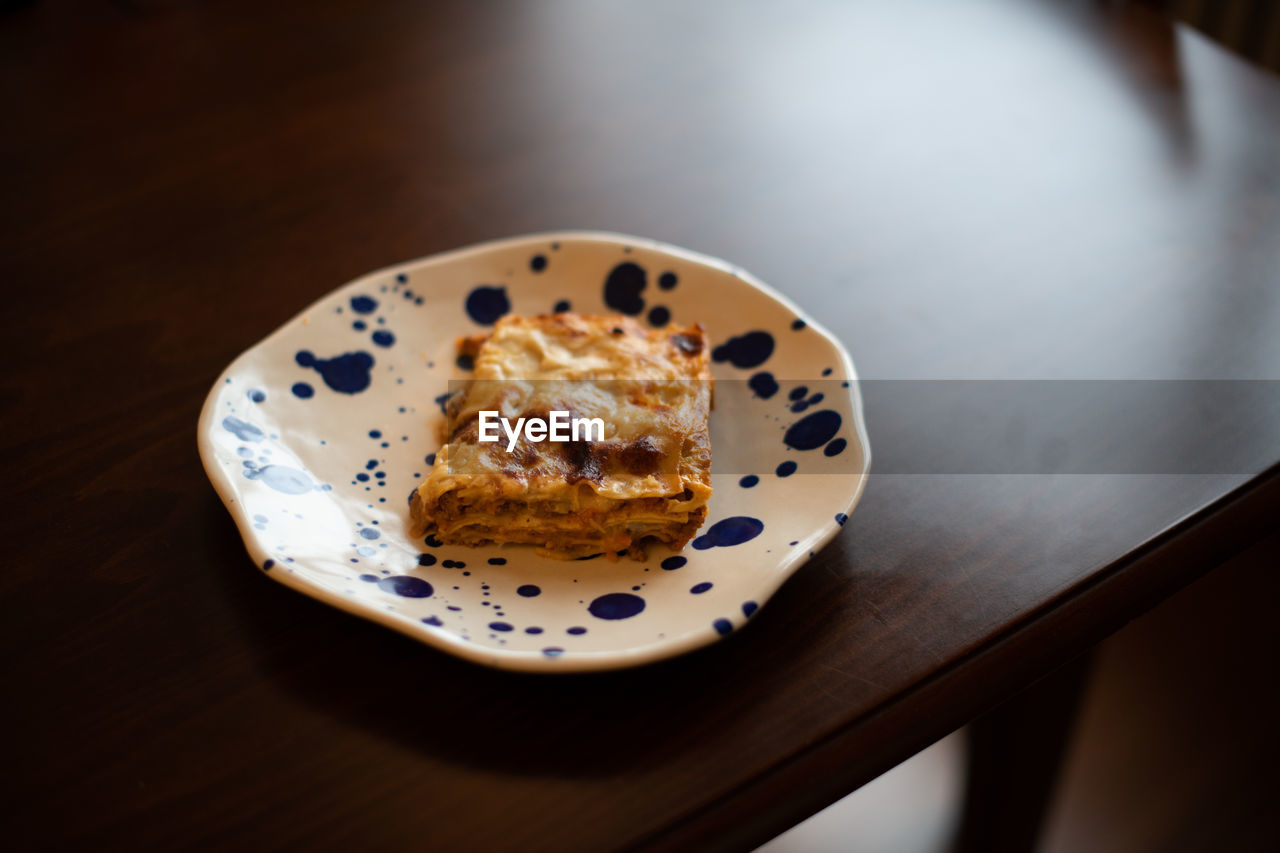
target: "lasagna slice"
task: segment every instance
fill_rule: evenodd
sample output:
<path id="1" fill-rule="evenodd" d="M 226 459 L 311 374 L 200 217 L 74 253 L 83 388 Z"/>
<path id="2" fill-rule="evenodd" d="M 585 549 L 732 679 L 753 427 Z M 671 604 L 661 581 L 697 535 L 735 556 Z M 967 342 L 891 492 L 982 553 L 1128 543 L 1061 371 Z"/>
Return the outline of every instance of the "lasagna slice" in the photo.
<path id="1" fill-rule="evenodd" d="M 651 330 L 628 318 L 563 314 L 503 317 L 489 336 L 461 340 L 460 349 L 474 358 L 474 377 L 448 399 L 445 441 L 429 474 L 410 499 L 415 535 L 432 534 L 444 543 L 470 545 L 517 543 L 535 545 L 540 555 L 568 559 L 603 554 L 614 560 L 622 553 L 643 560 L 647 544 L 658 542 L 680 550 L 704 521 L 711 492 L 709 418 L 712 396 L 707 343 L 701 325 Z M 518 428 L 519 420 L 567 423 L 556 441 Z M 506 426 L 496 427 L 494 413 L 506 420 Z"/>

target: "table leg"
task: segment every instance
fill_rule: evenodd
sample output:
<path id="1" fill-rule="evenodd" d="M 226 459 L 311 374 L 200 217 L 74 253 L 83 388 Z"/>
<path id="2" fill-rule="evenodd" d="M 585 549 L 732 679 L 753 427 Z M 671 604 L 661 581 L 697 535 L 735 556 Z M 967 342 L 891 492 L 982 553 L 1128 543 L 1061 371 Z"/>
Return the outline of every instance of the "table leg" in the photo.
<path id="1" fill-rule="evenodd" d="M 1034 851 L 1043 820 L 1050 805 L 1058 772 L 1087 680 L 1092 653 L 1086 653 L 1034 684 L 970 724 L 968 775 L 963 816 L 955 847 L 959 853 L 1006 853 Z"/>

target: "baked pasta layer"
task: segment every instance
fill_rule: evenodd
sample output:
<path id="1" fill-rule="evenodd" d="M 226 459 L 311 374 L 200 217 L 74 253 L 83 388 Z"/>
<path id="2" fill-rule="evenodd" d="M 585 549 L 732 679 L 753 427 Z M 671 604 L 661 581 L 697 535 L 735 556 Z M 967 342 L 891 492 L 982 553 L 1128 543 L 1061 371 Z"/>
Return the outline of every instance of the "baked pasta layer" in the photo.
<path id="1" fill-rule="evenodd" d="M 474 377 L 449 399 L 445 442 L 429 474 L 410 500 L 416 536 L 431 533 L 445 543 L 468 545 L 516 543 L 535 545 L 540 554 L 568 559 L 603 553 L 613 559 L 623 552 L 643 560 L 646 545 L 657 541 L 681 549 L 702 524 L 711 492 L 709 418 L 712 394 L 707 342 L 701 325 L 650 330 L 629 318 L 558 314 L 502 317 L 490 335 L 460 340 L 460 349 L 474 358 Z M 493 417 L 481 412 L 497 412 L 513 426 L 520 418 L 550 420 L 552 412 L 567 412 L 570 419 L 601 420 L 604 438 L 536 442 L 498 429 L 498 441 L 480 441 L 493 435 Z"/>

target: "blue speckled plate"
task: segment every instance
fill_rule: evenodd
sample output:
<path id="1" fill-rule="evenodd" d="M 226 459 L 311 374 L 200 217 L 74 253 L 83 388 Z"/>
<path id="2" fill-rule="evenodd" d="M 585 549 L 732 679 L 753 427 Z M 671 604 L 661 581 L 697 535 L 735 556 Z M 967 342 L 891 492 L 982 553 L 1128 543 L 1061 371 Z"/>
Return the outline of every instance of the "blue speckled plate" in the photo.
<path id="1" fill-rule="evenodd" d="M 841 529 L 865 485 L 870 456 L 853 362 L 841 344 L 785 299 L 728 263 L 648 240 L 602 233 L 574 232 L 527 236 L 487 243 L 376 271 L 323 297 L 233 362 L 212 388 L 199 419 L 199 450 L 210 480 L 236 520 L 252 558 L 271 579 L 477 663 L 513 670 L 584 671 L 634 666 L 701 647 L 741 627 L 790 575 Z M 654 324 L 703 322 L 711 338 L 717 387 L 712 429 L 714 495 L 703 534 L 680 554 L 654 547 L 644 562 L 595 560 L 565 562 L 537 557 L 528 546 L 452 547 L 409 536 L 407 498 L 427 471 L 448 381 L 467 376 L 454 357 L 455 338 L 482 331 L 506 311 L 532 315 L 557 310 L 628 314 Z"/>

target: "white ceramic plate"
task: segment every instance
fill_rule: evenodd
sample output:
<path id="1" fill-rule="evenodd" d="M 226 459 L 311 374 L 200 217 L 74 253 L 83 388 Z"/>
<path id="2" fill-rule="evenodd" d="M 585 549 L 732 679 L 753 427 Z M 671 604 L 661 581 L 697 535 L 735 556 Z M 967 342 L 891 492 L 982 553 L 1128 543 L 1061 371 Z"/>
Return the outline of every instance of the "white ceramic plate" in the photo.
<path id="1" fill-rule="evenodd" d="M 602 233 L 572 232 L 519 237 L 466 248 L 373 272 L 323 297 L 233 362 L 213 386 L 200 416 L 199 448 L 208 476 L 239 526 L 250 555 L 269 576 L 309 595 L 477 663 L 513 670 L 582 672 L 631 666 L 692 650 L 740 628 L 790 575 L 840 530 L 863 490 L 870 459 L 854 365 L 842 345 L 782 296 L 725 262 L 644 239 Z M 629 313 L 644 322 L 704 323 L 712 342 L 716 397 L 712 418 L 713 494 L 703 534 L 679 555 L 654 547 L 644 562 L 600 559 L 566 562 L 536 557 L 529 546 L 451 547 L 409 537 L 408 500 L 437 448 L 438 397 L 467 372 L 455 362 L 455 338 L 483 331 L 507 310 L 526 315 L 567 309 L 582 313 Z"/>

